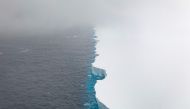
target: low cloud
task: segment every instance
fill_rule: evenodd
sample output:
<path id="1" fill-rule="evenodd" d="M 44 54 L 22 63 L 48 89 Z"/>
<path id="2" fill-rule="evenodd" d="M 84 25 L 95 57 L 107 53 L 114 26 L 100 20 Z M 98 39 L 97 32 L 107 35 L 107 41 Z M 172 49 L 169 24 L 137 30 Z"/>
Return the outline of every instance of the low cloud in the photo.
<path id="1" fill-rule="evenodd" d="M 87 0 L 78 0 L 80 1 L 72 0 L 0 0 L 0 32 L 3 33 L 9 33 L 26 32 L 30 33 L 31 32 L 37 32 L 42 31 L 46 32 L 50 31 L 61 30 L 65 28 L 65 27 L 69 27 L 73 25 L 77 25 L 84 24 L 91 25 L 95 24 L 95 23 L 98 18 L 98 16 L 102 16 L 104 14 L 102 14 L 104 9 L 102 8 L 103 6 L 100 1 L 95 2 Z"/>

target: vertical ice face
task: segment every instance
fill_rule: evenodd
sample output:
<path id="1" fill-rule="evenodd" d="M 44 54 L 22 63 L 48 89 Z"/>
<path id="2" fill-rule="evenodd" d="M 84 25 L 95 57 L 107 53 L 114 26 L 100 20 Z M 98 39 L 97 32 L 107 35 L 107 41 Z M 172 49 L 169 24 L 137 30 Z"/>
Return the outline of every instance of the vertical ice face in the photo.
<path id="1" fill-rule="evenodd" d="M 100 68 L 92 67 L 92 74 L 96 80 L 103 80 L 106 76 L 107 75 L 105 70 Z"/>
<path id="2" fill-rule="evenodd" d="M 99 101 L 96 97 L 95 85 L 97 82 L 97 80 L 101 80 L 105 78 L 106 77 L 106 73 L 104 69 L 97 68 L 92 66 L 89 70 L 88 79 L 88 91 L 90 99 L 88 105 L 89 103 L 89 109 L 107 109 L 107 107 Z"/>
<path id="3" fill-rule="evenodd" d="M 93 63 L 94 63 L 96 56 L 99 56 L 96 53 L 96 43 L 97 45 L 96 35 L 95 37 L 93 33 L 93 35 L 89 37 L 93 38 L 91 39 L 92 43 L 91 41 L 92 46 L 90 47 L 92 47 L 91 52 L 92 53 L 89 57 L 88 62 L 87 64 L 89 65 L 88 70 L 87 85 L 88 100 L 89 101 L 84 104 L 84 106 L 88 109 L 109 109 L 97 99 L 96 96 L 95 86 L 97 82 L 97 80 L 103 80 L 106 76 L 106 71 L 103 69 L 94 67 L 92 64 Z"/>

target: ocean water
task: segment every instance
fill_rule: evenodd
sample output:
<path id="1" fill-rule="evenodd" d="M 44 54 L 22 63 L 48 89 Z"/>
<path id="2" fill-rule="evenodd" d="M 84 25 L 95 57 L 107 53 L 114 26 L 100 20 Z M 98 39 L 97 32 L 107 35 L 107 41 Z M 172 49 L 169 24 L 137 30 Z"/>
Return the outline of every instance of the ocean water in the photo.
<path id="1" fill-rule="evenodd" d="M 71 28 L 61 32 L 57 32 L 50 34 L 18 34 L 11 36 L 0 35 L 0 109 L 98 109 L 102 108 L 98 105 L 103 105 L 96 99 L 94 86 L 97 80 L 105 77 L 103 70 L 98 74 L 99 70 L 94 70 L 92 64 L 95 60 L 96 54 L 95 49 L 96 42 L 93 29 L 85 27 L 81 28 Z"/>

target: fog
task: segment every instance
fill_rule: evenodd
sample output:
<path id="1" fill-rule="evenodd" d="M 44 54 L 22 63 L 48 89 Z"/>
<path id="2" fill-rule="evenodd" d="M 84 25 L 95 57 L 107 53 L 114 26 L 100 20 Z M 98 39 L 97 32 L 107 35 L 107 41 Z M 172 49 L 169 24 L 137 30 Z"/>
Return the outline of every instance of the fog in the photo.
<path id="1" fill-rule="evenodd" d="M 189 31 L 190 24 L 189 1 L 181 0 L 172 1 L 166 0 L 155 1 L 141 0 L 143 1 L 138 0 L 132 1 L 126 1 L 128 4 L 120 4 L 115 15 L 117 15 L 114 20 L 109 20 L 113 22 L 97 26 L 96 30 L 99 37 L 100 42 L 97 46 L 100 55 L 97 59 L 95 65 L 105 68 L 107 70 L 108 76 L 104 81 L 100 81 L 96 87 L 98 98 L 109 107 L 113 109 L 189 109 L 190 107 L 190 68 L 190 30 Z"/>
<path id="2" fill-rule="evenodd" d="M 101 24 L 112 17 L 114 17 L 112 14 L 113 7 L 115 7 L 112 2 L 106 1 L 96 0 L 98 1 L 81 0 L 75 1 L 77 0 L 0 0 L 0 30 L 1 34 L 7 34 L 24 33 L 24 32 L 30 34 L 30 33 L 39 32 L 45 33 L 55 31 L 62 31 L 63 29 L 78 25 L 90 25 L 94 26 L 98 24 Z"/>
<path id="3" fill-rule="evenodd" d="M 28 33 L 39 32 L 44 32 L 60 31 L 66 28 L 67 28 L 78 25 L 94 25 L 98 16 L 102 14 L 100 13 L 97 14 L 98 10 L 98 6 L 99 2 L 93 2 L 86 0 L 82 0 L 78 1 L 74 0 L 0 0 L 0 32 L 5 34 L 6 33 L 12 34 L 17 33 L 22 33 L 24 32 L 30 34 Z M 100 7 L 101 9 L 101 4 Z"/>

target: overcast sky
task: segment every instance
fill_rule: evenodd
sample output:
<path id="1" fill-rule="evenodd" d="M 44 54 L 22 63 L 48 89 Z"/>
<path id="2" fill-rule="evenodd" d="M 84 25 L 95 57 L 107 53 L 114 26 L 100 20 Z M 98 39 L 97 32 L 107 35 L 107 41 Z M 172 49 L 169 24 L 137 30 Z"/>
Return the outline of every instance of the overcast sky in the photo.
<path id="1" fill-rule="evenodd" d="M 107 69 L 108 76 L 105 80 L 98 82 L 96 87 L 98 96 L 102 102 L 112 109 L 190 109 L 190 19 L 190 2 L 187 0 L 148 0 L 127 0 L 117 6 L 119 7 L 111 11 L 116 15 L 110 19 L 103 25 L 99 25 L 96 29 L 100 42 L 97 47 L 100 55 L 97 59 L 95 65 Z"/>

